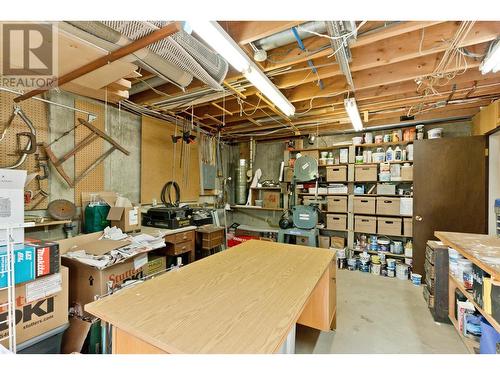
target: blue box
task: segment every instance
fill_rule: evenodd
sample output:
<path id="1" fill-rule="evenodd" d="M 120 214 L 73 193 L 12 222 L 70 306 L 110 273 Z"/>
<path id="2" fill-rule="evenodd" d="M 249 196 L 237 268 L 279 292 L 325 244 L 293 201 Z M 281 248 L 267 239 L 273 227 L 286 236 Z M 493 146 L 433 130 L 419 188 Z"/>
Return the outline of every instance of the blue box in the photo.
<path id="1" fill-rule="evenodd" d="M 15 274 L 15 284 L 19 284 L 25 282 L 30 281 L 35 279 L 35 248 L 31 246 L 27 246 L 22 244 L 14 245 L 15 266 L 14 264 Z M 7 258 L 7 251 L 6 246 L 0 246 L 0 288 L 7 287 L 7 282 L 8 278 L 7 271 L 8 267 Z"/>

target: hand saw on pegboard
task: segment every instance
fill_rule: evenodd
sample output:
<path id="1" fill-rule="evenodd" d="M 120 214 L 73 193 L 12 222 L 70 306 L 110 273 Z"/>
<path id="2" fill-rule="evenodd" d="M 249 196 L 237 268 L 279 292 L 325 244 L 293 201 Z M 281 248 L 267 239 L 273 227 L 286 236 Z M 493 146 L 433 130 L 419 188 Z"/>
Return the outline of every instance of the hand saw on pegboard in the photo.
<path id="1" fill-rule="evenodd" d="M 43 181 L 48 179 L 48 166 L 46 160 L 37 153 L 37 130 L 34 124 L 21 107 L 15 105 L 9 118 L 3 127 L 0 137 L 0 142 L 6 143 L 3 148 L 7 151 L 11 149 L 13 145 L 14 133 L 15 135 L 15 149 L 14 153 L 5 152 L 0 164 L 0 168 L 9 169 L 17 169 L 19 168 L 28 170 L 28 176 L 25 184 L 25 192 L 24 196 L 25 204 L 25 209 L 34 209 L 40 205 L 48 197 L 47 186 L 47 182 L 42 184 Z M 34 169 L 33 167 L 33 159 L 28 157 L 33 154 L 35 158 Z M 18 131 L 21 130 L 26 130 L 25 127 L 29 131 Z M 26 189 L 31 185 L 32 189 Z"/>

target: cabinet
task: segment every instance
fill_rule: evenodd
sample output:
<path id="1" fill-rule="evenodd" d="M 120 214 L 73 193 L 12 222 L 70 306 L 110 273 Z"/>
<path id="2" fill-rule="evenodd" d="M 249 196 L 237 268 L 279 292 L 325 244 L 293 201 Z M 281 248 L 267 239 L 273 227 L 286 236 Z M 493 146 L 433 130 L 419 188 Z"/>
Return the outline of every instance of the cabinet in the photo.
<path id="1" fill-rule="evenodd" d="M 448 257 L 448 247 L 436 241 L 428 241 L 426 248 L 425 271 L 426 269 L 425 280 L 425 285 L 423 289 L 423 294 L 426 301 L 435 321 L 442 322 L 448 322 L 448 272 L 449 268 Z"/>
<path id="2" fill-rule="evenodd" d="M 183 231 L 179 233 L 171 234 L 164 237 L 166 245 L 166 254 L 172 256 L 177 256 L 188 253 L 188 262 L 190 263 L 195 260 L 195 229 L 188 229 L 190 230 Z"/>

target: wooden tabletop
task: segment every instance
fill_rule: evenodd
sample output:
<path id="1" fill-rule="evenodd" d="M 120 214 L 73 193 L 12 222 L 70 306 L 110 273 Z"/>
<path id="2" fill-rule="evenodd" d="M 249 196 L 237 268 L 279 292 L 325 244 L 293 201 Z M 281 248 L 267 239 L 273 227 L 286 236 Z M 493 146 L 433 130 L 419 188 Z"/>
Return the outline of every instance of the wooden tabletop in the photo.
<path id="1" fill-rule="evenodd" d="M 203 259 L 85 306 L 85 310 L 107 322 L 169 353 L 273 353 L 279 349 L 293 324 L 297 321 L 312 291 L 334 257 L 334 252 L 330 250 L 265 241 L 251 240 L 232 248 Z"/>
<path id="2" fill-rule="evenodd" d="M 462 255 L 491 275 L 491 276 L 500 281 L 500 238 L 482 234 L 459 233 L 453 232 L 442 232 L 436 231 L 435 236 L 441 240 L 445 245 L 451 247 L 457 251 Z"/>
<path id="3" fill-rule="evenodd" d="M 185 232 L 186 231 L 195 230 L 198 228 L 195 226 L 190 226 L 174 229 L 170 229 L 158 227 L 142 226 L 141 227 L 141 232 L 144 233 L 152 235 L 156 235 L 161 232 L 164 236 L 179 233 Z"/>

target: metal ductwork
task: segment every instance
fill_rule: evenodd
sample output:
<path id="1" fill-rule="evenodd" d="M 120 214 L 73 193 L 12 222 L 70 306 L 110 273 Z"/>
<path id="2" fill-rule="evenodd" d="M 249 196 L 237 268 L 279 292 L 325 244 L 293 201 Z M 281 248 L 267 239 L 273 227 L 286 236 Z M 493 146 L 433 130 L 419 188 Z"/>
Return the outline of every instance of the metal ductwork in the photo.
<path id="1" fill-rule="evenodd" d="M 327 21 L 325 24 L 327 29 L 328 35 L 332 37 L 330 41 L 333 53 L 339 65 L 340 70 L 345 77 L 348 84 L 354 91 L 354 85 L 349 64 L 352 59 L 352 56 L 349 47 L 350 42 L 356 39 L 356 26 L 354 22 L 344 21 Z"/>
<path id="2" fill-rule="evenodd" d="M 182 30 L 169 37 L 161 40 L 134 54 L 138 59 L 137 63 L 142 66 L 147 65 L 155 72 L 173 81 L 182 87 L 188 86 L 194 77 L 205 83 L 214 90 L 222 90 L 221 83 L 228 72 L 228 63 L 221 57 L 192 36 Z M 80 30 L 77 36 L 107 50 L 116 49 L 167 25 L 170 21 L 155 21 L 151 22 L 141 21 L 78 21 L 65 23 Z"/>
<path id="3" fill-rule="evenodd" d="M 296 42 L 296 39 L 291 29 L 280 32 L 258 40 L 253 43 L 257 48 L 267 51 L 292 43 Z M 301 39 L 306 39 L 314 35 L 309 32 L 310 31 L 324 34 L 326 31 L 326 26 L 324 21 L 312 21 L 301 24 L 299 29 L 297 30 L 299 35 Z"/>

